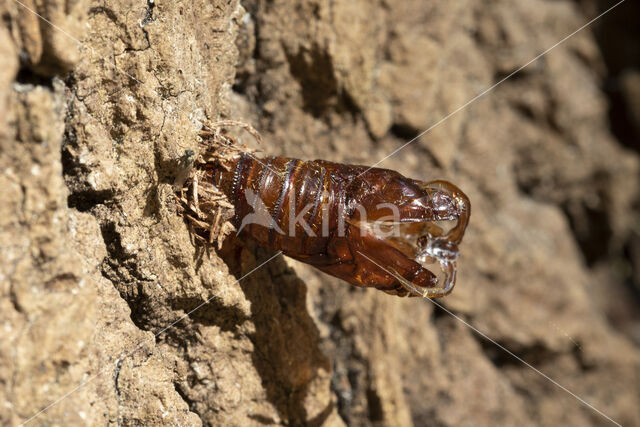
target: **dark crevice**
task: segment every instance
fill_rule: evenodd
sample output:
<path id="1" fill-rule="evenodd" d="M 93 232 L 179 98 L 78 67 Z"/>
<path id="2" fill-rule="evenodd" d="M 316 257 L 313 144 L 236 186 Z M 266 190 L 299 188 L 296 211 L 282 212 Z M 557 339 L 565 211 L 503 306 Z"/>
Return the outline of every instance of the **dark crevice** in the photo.
<path id="1" fill-rule="evenodd" d="M 640 110 L 638 100 L 640 89 L 640 28 L 637 21 L 640 14 L 640 1 L 627 1 L 594 25 L 592 29 L 607 71 L 607 77 L 603 86 L 603 90 L 608 99 L 609 110 L 608 114 L 611 132 L 624 148 L 640 153 Z M 640 300 L 640 266 L 637 260 L 640 259 L 640 237 L 637 232 L 629 231 L 620 244 L 622 250 L 607 255 L 606 262 L 615 263 L 619 266 L 625 265 L 628 271 L 622 282 L 635 301 L 629 303 L 629 310 L 637 315 L 637 304 Z M 580 0 L 579 3 L 590 8 L 593 17 L 612 6 L 609 0 Z M 640 216 L 640 194 L 636 193 L 631 215 Z M 619 307 L 612 308 L 613 311 L 620 312 Z M 596 242 L 595 236 L 591 241 Z"/>
<path id="2" fill-rule="evenodd" d="M 613 237 L 613 231 L 611 225 L 611 219 L 607 211 L 602 207 L 591 207 L 586 204 L 580 208 L 580 214 L 576 215 L 569 207 L 565 206 L 564 210 L 573 234 L 574 235 L 588 266 L 592 267 L 598 262 L 607 259 L 610 255 L 610 243 Z"/>
<path id="3" fill-rule="evenodd" d="M 366 395 L 368 408 L 368 416 L 369 420 L 375 423 L 384 421 L 384 416 L 382 406 L 382 401 L 380 397 L 377 392 L 373 388 L 369 387 L 366 391 Z"/>
<path id="4" fill-rule="evenodd" d="M 517 69 L 512 69 L 508 70 L 497 70 L 494 74 L 493 79 L 494 85 L 508 78 L 510 84 L 513 84 L 528 77 L 532 72 L 531 70 L 524 69 L 517 71 Z"/>
<path id="5" fill-rule="evenodd" d="M 117 403 L 117 425 L 120 426 L 121 424 L 120 408 L 121 404 L 121 395 L 119 387 L 119 376 L 121 369 L 123 360 L 119 359 L 117 363 L 116 368 L 114 375 L 114 385 L 116 393 Z"/>
<path id="6" fill-rule="evenodd" d="M 93 15 L 103 14 L 109 18 L 112 22 L 119 26 L 120 26 L 118 16 L 114 10 L 107 7 L 101 6 L 95 6 L 97 7 L 92 7 L 88 10 L 88 14 L 90 17 Z"/>
<path id="7" fill-rule="evenodd" d="M 42 86 L 48 89 L 53 91 L 53 86 L 54 76 L 50 76 L 39 74 L 27 67 L 22 67 L 18 72 L 16 79 L 17 83 L 25 85 Z"/>
<path id="8" fill-rule="evenodd" d="M 131 258 L 131 256 L 126 254 L 122 245 L 122 242 L 120 234 L 116 229 L 116 225 L 112 222 L 109 222 L 100 226 L 102 235 L 104 241 L 110 258 L 117 261 L 125 261 Z"/>
<path id="9" fill-rule="evenodd" d="M 390 129 L 391 134 L 399 139 L 408 141 L 414 139 L 420 134 L 420 130 L 408 125 L 395 123 Z"/>
<path id="10" fill-rule="evenodd" d="M 178 297 L 168 301 L 172 311 L 179 312 L 184 312 L 193 322 L 207 326 L 217 326 L 223 331 L 232 331 L 247 320 L 248 320 L 241 310 L 234 306 L 227 306 L 222 302 L 218 301 L 214 298 L 207 300 L 197 297 Z"/>
<path id="11" fill-rule="evenodd" d="M 419 141 L 419 138 L 424 131 L 421 129 L 417 129 L 411 126 L 403 124 L 399 124 L 395 123 L 390 129 L 390 134 L 399 140 L 402 144 L 406 144 L 410 142 Z M 438 168 L 442 168 L 443 166 L 438 158 L 433 154 L 432 149 L 425 145 L 419 143 L 414 145 L 412 149 L 420 152 L 420 156 L 427 157 L 432 165 Z M 403 145 L 399 145 L 400 148 Z"/>
<path id="12" fill-rule="evenodd" d="M 330 402 L 323 411 L 314 417 L 306 421 L 306 425 L 312 427 L 317 427 L 324 426 L 326 421 L 329 417 L 333 411 L 334 407 L 333 402 Z"/>
<path id="13" fill-rule="evenodd" d="M 619 142 L 625 147 L 640 152 L 640 123 L 634 124 L 629 108 L 628 102 L 624 95 L 621 85 L 620 76 L 609 78 L 605 83 L 604 90 L 609 102 L 609 108 L 608 115 L 612 132 Z"/>
<path id="14" fill-rule="evenodd" d="M 592 370 L 596 368 L 594 361 L 586 359 L 580 343 L 576 342 L 572 349 L 572 354 L 576 360 L 579 364 L 582 371 L 588 371 Z"/>
<path id="15" fill-rule="evenodd" d="M 18 300 L 18 297 L 13 286 L 11 286 L 10 289 L 9 296 L 9 300 L 12 305 L 14 310 L 19 313 L 24 313 L 24 309 L 21 305 Z"/>
<path id="16" fill-rule="evenodd" d="M 258 414 L 249 414 L 247 417 L 251 419 L 257 423 L 264 425 L 272 425 L 276 424 L 274 418 L 270 416 L 266 416 Z"/>
<path id="17" fill-rule="evenodd" d="M 193 400 L 189 398 L 182 388 L 182 386 L 178 383 L 173 383 L 174 387 L 175 390 L 184 402 L 187 403 L 188 406 L 191 412 L 196 412 L 192 410 L 194 404 Z"/>
<path id="18" fill-rule="evenodd" d="M 624 259 L 629 260 L 629 275 L 625 282 L 631 294 L 635 297 L 635 301 L 640 302 L 640 263 L 636 262 L 635 264 L 632 260 L 640 260 L 640 231 L 633 232 L 624 246 L 623 251 Z M 640 209 L 636 210 L 640 211 Z"/>
<path id="19" fill-rule="evenodd" d="M 301 48 L 296 53 L 285 50 L 291 75 L 299 82 L 304 103 L 303 109 L 316 117 L 321 117 L 330 110 L 338 109 L 340 104 L 348 108 L 353 107 L 351 102 L 344 102 L 344 93 L 340 93 L 335 75 L 333 60 L 330 54 L 318 46 L 314 46 L 308 49 Z"/>
<path id="20" fill-rule="evenodd" d="M 73 129 L 67 126 L 65 129 L 64 134 L 63 143 L 61 151 L 61 160 L 63 176 L 65 177 L 78 175 L 84 169 L 78 163 L 75 158 L 71 153 L 68 148 L 69 145 L 77 145 L 77 136 Z M 70 119 L 71 110 L 70 112 L 69 110 L 67 119 Z"/>
<path id="21" fill-rule="evenodd" d="M 79 163 L 77 158 L 72 153 L 70 147 L 74 147 L 78 145 L 77 137 L 72 127 L 66 126 L 64 133 L 63 145 L 61 152 L 61 158 L 62 170 L 69 193 L 67 200 L 67 207 L 74 208 L 81 212 L 85 212 L 89 211 L 96 206 L 105 204 L 115 197 L 115 193 L 112 189 L 96 190 L 90 188 L 77 182 L 76 178 L 89 174 L 90 170 L 87 166 Z M 71 119 L 72 109 L 67 112 L 67 120 Z"/>
<path id="22" fill-rule="evenodd" d="M 103 261 L 101 271 L 103 276 L 113 283 L 116 289 L 131 309 L 130 318 L 137 327 L 142 330 L 152 330 L 155 318 L 153 315 L 155 310 L 150 306 L 151 302 L 144 290 L 144 284 L 152 281 L 143 276 L 138 269 L 136 257 L 126 252 L 123 247 L 121 237 L 113 222 L 109 222 L 100 226 L 102 235 L 108 254 Z M 121 286 L 115 286 L 117 282 Z"/>
<path id="23" fill-rule="evenodd" d="M 537 118 L 531 106 L 527 104 L 519 102 L 516 102 L 512 104 L 512 106 L 516 113 L 518 113 L 524 118 L 528 120 L 535 121 Z"/>
<path id="24" fill-rule="evenodd" d="M 551 350 L 541 343 L 537 343 L 526 346 L 518 343 L 504 341 L 497 343 L 507 349 L 522 360 L 534 366 L 540 366 L 553 361 L 559 356 L 559 353 Z M 528 368 L 519 360 L 492 342 L 486 339 L 481 339 L 480 344 L 483 351 L 489 360 L 499 369 L 503 369 L 507 367 L 516 367 L 526 369 Z"/>
<path id="25" fill-rule="evenodd" d="M 640 124 L 638 116 L 634 118 L 631 109 L 632 98 L 625 94 L 623 83 L 626 75 L 633 74 L 640 75 L 640 27 L 637 23 L 640 12 L 640 3 L 631 1 L 621 5 L 617 11 L 608 15 L 594 26 L 593 31 L 608 72 L 608 78 L 604 86 L 604 90 L 609 99 L 609 115 L 612 132 L 623 146 L 640 152 Z M 596 13 L 601 13 L 611 7 L 611 2 L 607 0 L 594 0 L 597 7 Z"/>
<path id="26" fill-rule="evenodd" d="M 89 211 L 97 205 L 104 204 L 115 196 L 111 190 L 102 190 L 100 191 L 80 191 L 69 194 L 67 198 L 67 203 L 68 207 L 76 209 L 81 212 L 85 212 Z"/>
<path id="27" fill-rule="evenodd" d="M 434 304 L 433 305 L 433 309 L 432 314 L 433 322 L 436 323 L 442 319 L 450 319 L 450 314 L 445 311 L 441 306 Z"/>
<path id="28" fill-rule="evenodd" d="M 139 330 L 146 331 L 153 331 L 155 317 L 152 316 L 153 311 L 150 305 L 150 301 L 148 297 L 144 295 L 141 283 L 137 283 L 126 277 L 118 269 L 126 267 L 120 267 L 112 261 L 105 259 L 101 272 L 103 277 L 111 282 L 122 298 L 127 304 L 131 310 L 130 319 Z M 125 283 L 128 285 L 119 287 L 115 283 Z"/>

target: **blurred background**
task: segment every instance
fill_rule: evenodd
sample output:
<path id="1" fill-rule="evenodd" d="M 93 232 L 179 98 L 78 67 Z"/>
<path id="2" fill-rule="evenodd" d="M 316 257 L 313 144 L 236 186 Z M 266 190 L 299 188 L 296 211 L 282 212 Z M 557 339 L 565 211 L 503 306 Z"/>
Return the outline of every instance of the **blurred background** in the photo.
<path id="1" fill-rule="evenodd" d="M 606 67 L 602 88 L 607 98 L 609 125 L 612 133 L 622 146 L 637 154 L 640 149 L 640 43 L 640 28 L 634 24 L 634 18 L 640 15 L 640 4 L 626 4 L 624 13 L 617 13 L 594 26 L 593 32 Z M 622 280 L 627 286 L 628 293 L 619 297 L 627 303 L 625 309 L 621 309 L 620 301 L 611 300 L 608 313 L 614 324 L 627 332 L 638 345 L 640 286 L 640 256 L 638 222 L 636 222 L 622 243 L 613 254 L 600 246 L 594 238 L 583 237 L 581 243 L 588 262 L 592 265 L 600 261 L 609 262 L 615 266 Z M 581 3 L 589 16 L 595 16 L 616 3 L 605 1 L 586 1 Z M 636 196 L 632 205 L 633 215 L 640 219 L 640 197 Z M 639 179 L 637 175 L 629 177 L 631 181 Z"/>

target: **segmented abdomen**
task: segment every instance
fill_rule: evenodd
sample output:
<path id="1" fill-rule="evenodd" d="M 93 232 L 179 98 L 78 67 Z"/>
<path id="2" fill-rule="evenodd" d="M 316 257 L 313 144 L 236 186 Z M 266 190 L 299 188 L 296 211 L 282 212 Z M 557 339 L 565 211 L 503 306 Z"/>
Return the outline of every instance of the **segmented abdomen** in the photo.
<path id="1" fill-rule="evenodd" d="M 275 250 L 282 250 L 285 254 L 295 257 L 304 257 L 325 252 L 332 236 L 338 231 L 340 216 L 348 212 L 351 205 L 349 186 L 357 175 L 363 171 L 364 167 L 343 165 L 319 160 L 307 161 L 283 157 L 266 157 L 258 159 L 250 155 L 243 154 L 234 161 L 228 171 L 217 171 L 214 177 L 214 185 L 222 190 L 235 206 L 234 226 L 248 234 L 260 244 Z"/>

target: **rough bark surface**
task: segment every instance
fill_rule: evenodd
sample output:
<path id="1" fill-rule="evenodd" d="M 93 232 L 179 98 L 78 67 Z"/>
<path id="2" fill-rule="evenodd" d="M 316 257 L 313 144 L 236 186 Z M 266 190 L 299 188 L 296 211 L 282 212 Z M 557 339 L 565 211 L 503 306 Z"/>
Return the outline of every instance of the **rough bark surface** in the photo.
<path id="1" fill-rule="evenodd" d="M 500 344 L 620 424 L 640 425 L 640 359 L 637 298 L 628 283 L 638 284 L 638 243 L 639 158 L 633 147 L 624 147 L 609 133 L 608 106 L 601 85 L 606 69 L 591 29 L 581 32 L 379 165 L 418 179 L 449 178 L 465 190 L 474 205 L 454 293 L 439 302 L 459 319 L 425 300 L 396 298 L 374 290 L 358 289 L 280 256 L 256 269 L 274 255 L 247 242 L 228 242 L 224 251 L 204 255 L 193 244 L 172 192 L 185 150 L 195 148 L 201 123 L 227 117 L 253 124 L 262 134 L 266 154 L 365 164 L 375 163 L 585 23 L 588 18 L 574 1 L 348 1 L 118 1 L 6 0 L 0 4 L 0 189 L 0 424 L 16 425 L 31 418 L 34 424 L 303 425 L 607 425 L 607 419 L 495 345 Z M 494 344 L 470 329 L 461 319 L 489 336 Z M 629 76 L 629 94 L 639 85 Z"/>

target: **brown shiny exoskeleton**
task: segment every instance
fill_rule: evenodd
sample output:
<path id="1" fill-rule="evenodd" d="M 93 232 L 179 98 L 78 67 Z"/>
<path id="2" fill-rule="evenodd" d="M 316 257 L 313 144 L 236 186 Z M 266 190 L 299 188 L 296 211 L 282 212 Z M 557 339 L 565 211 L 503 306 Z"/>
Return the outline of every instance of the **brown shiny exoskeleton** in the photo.
<path id="1" fill-rule="evenodd" d="M 470 202 L 466 195 L 453 184 L 442 180 L 423 182 L 407 178 L 392 170 L 341 164 L 320 160 L 306 161 L 282 157 L 255 158 L 251 153 L 238 153 L 226 161 L 225 167 L 211 168 L 207 176 L 215 187 L 224 193 L 235 209 L 233 223 L 241 237 L 249 237 L 266 247 L 276 250 L 357 286 L 377 288 L 391 294 L 403 296 L 407 294 L 432 298 L 448 295 L 455 283 L 458 248 L 469 220 Z M 436 273 L 427 268 L 434 265 Z"/>

